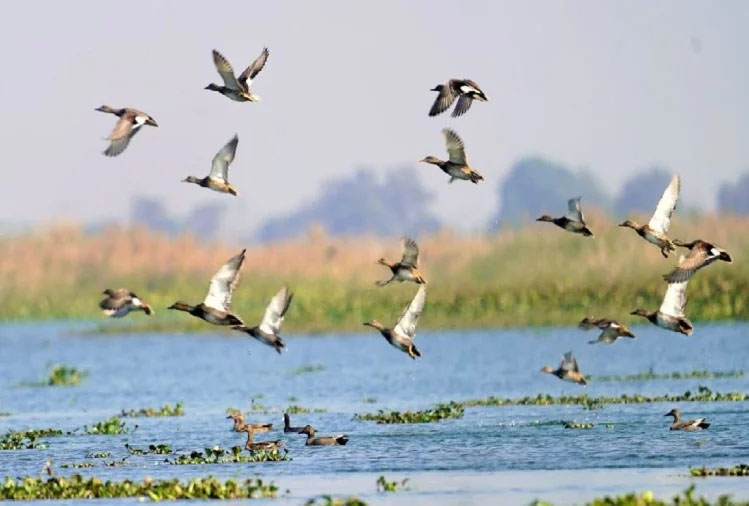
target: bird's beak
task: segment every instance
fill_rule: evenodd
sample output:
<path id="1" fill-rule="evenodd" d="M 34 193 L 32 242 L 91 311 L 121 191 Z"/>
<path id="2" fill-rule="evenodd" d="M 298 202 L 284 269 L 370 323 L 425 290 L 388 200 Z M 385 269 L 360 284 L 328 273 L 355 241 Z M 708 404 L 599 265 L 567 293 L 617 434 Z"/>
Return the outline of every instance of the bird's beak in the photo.
<path id="1" fill-rule="evenodd" d="M 732 257 L 727 252 L 723 251 L 722 250 L 719 256 L 719 259 L 725 261 L 729 263 L 732 263 Z"/>
<path id="2" fill-rule="evenodd" d="M 159 126 L 156 121 L 151 118 L 149 118 L 146 122 L 146 124 L 156 127 L 158 127 Z"/>

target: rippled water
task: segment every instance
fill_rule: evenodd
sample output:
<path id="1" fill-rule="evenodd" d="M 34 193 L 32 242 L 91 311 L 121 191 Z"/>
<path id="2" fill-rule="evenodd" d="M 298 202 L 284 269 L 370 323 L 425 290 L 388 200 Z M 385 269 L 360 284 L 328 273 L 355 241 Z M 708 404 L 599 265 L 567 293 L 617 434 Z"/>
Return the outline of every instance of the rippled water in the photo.
<path id="1" fill-rule="evenodd" d="M 49 449 L 0 452 L 0 476 L 37 475 L 48 458 L 55 464 L 84 461 L 88 451 L 111 451 L 114 458 L 127 456 L 124 444 L 170 443 L 175 449 L 198 450 L 208 446 L 228 447 L 245 442 L 243 436 L 232 432 L 224 411 L 229 407 L 249 409 L 251 399 L 278 412 L 253 416 L 252 421 L 271 421 L 282 428 L 280 411 L 292 403 L 328 411 L 292 416 L 293 425 L 312 424 L 321 433 L 347 433 L 351 439 L 346 447 L 305 448 L 303 437 L 274 432 L 256 436 L 260 439 L 283 437 L 292 458 L 289 462 L 170 467 L 161 456 L 136 457 L 123 467 L 82 469 L 74 471 L 103 478 L 186 477 L 211 474 L 223 477 L 263 476 L 291 490 L 284 502 L 300 505 L 304 498 L 323 492 L 356 494 L 371 502 L 479 504 L 523 504 L 536 497 L 571 504 L 598 495 L 648 488 L 669 493 L 689 485 L 688 466 L 734 465 L 746 461 L 749 448 L 749 403 L 680 403 L 685 416 L 706 416 L 713 424 L 708 431 L 689 433 L 667 431 L 669 404 L 611 405 L 592 412 L 577 406 L 467 407 L 464 418 L 431 424 L 385 425 L 353 420 L 353 414 L 382 408 L 418 409 L 440 402 L 489 396 L 518 397 L 540 393 L 601 395 L 682 393 L 704 384 L 714 391 L 749 391 L 749 375 L 739 378 L 590 383 L 585 389 L 538 372 L 542 365 L 556 366 L 563 351 L 574 350 L 584 372 L 593 375 L 630 374 L 652 369 L 658 372 L 701 370 L 749 370 L 746 336 L 749 325 L 700 325 L 689 339 L 648 326 L 636 327 L 637 339 L 609 346 L 585 344 L 594 334 L 571 329 L 423 332 L 416 338 L 424 358 L 414 361 L 391 347 L 375 332 L 355 335 L 287 336 L 288 351 L 279 357 L 272 349 L 229 333 L 84 335 L 85 325 L 27 324 L 0 326 L 0 411 L 12 414 L 0 418 L 0 430 L 51 427 L 73 430 L 126 410 L 184 401 L 185 417 L 126 419 L 135 432 L 120 436 L 73 435 L 48 439 Z M 49 388 L 18 386 L 44 377 L 50 363 L 63 363 L 90 371 L 90 376 L 79 387 Z M 726 491 L 749 498 L 748 479 L 716 478 L 698 481 L 698 490 L 713 495 Z M 411 491 L 386 496 L 373 493 L 378 475 L 410 478 Z M 588 431 L 535 423 L 555 420 L 591 421 L 597 425 Z M 301 366 L 322 365 L 324 370 L 299 374 Z"/>

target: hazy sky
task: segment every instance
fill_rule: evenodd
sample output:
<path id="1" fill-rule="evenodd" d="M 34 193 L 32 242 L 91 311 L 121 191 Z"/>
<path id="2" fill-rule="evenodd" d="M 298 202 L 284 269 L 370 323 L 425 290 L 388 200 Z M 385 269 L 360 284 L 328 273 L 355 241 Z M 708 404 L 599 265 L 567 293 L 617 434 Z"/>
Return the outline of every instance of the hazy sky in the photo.
<path id="1" fill-rule="evenodd" d="M 532 1 L 496 2 L 449 1 L 223 2 L 154 1 L 96 2 L 10 2 L 4 5 L 0 26 L 2 60 L 5 68 L 1 84 L 3 182 L 0 186 L 0 223 L 25 223 L 67 218 L 87 220 L 127 219 L 133 194 L 162 197 L 174 212 L 183 212 L 200 202 L 227 201 L 230 227 L 254 227 L 268 217 L 292 209 L 316 196 L 322 181 L 368 165 L 380 172 L 407 163 L 417 167 L 426 186 L 435 194 L 434 211 L 450 224 L 474 229 L 484 225 L 497 206 L 496 187 L 515 160 L 534 153 L 568 165 L 593 171 L 613 195 L 628 176 L 656 162 L 682 173 L 684 198 L 711 209 L 717 185 L 749 169 L 749 66 L 745 60 L 749 41 L 749 1 Z M 264 100 L 259 104 L 237 103 L 202 88 L 219 80 L 211 59 L 211 48 L 219 49 L 239 72 L 256 57 L 264 45 L 270 48 L 270 59 L 252 87 Z M 440 129 L 452 126 L 465 140 L 469 161 L 486 177 L 483 185 L 446 184 L 447 177 L 435 167 L 416 163 L 427 154 L 445 156 Z M 491 98 L 460 118 L 426 116 L 435 94 L 428 89 L 452 77 L 474 78 Z M 116 118 L 93 110 L 101 104 L 144 109 L 159 122 L 159 129 L 144 127 L 124 154 L 112 160 L 101 155 Z M 214 153 L 237 132 L 241 141 L 229 177 L 243 195 L 237 199 L 180 182 L 187 174 L 206 176 Z"/>

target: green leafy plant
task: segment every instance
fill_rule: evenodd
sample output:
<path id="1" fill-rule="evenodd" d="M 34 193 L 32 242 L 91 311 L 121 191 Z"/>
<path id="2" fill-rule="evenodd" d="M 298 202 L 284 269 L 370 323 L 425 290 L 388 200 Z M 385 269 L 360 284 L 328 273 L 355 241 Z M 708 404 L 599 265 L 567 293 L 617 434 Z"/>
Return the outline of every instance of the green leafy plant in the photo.
<path id="1" fill-rule="evenodd" d="M 749 465 L 745 464 L 740 464 L 733 467 L 726 467 L 708 468 L 704 467 L 700 468 L 690 468 L 690 472 L 691 476 L 699 477 L 718 476 L 749 476 Z"/>
<path id="2" fill-rule="evenodd" d="M 84 462 L 70 463 L 61 464 L 60 467 L 63 468 L 90 468 L 95 466 L 95 462 L 85 461 Z"/>
<path id="3" fill-rule="evenodd" d="M 57 364 L 51 367 L 48 379 L 46 383 L 49 386 L 75 386 L 80 384 L 83 378 L 88 377 L 88 372 L 76 368 L 76 367 Z"/>
<path id="4" fill-rule="evenodd" d="M 407 478 L 400 481 L 400 482 L 396 480 L 392 481 L 388 481 L 385 477 L 381 475 L 376 481 L 376 485 L 378 492 L 395 492 L 400 490 L 404 490 L 409 479 Z"/>
<path id="5" fill-rule="evenodd" d="M 63 435 L 63 430 L 49 428 L 47 429 L 35 429 L 23 431 L 10 431 L 0 435 L 0 450 L 38 449 L 42 449 L 48 446 L 46 442 L 37 440 L 44 437 L 51 437 Z"/>
<path id="6" fill-rule="evenodd" d="M 380 410 L 376 413 L 355 414 L 355 419 L 366 421 L 375 421 L 379 424 L 431 423 L 450 418 L 462 418 L 464 410 L 461 404 L 450 401 L 449 403 L 436 404 L 433 408 L 420 411 L 398 411 Z"/>
<path id="7" fill-rule="evenodd" d="M 563 426 L 566 429 L 592 429 L 594 426 L 594 424 L 589 422 L 573 422 L 569 421 L 571 422 L 565 422 Z"/>
<path id="8" fill-rule="evenodd" d="M 117 435 L 129 433 L 129 429 L 124 422 L 115 416 L 103 421 L 97 423 L 90 427 L 84 425 L 84 431 L 86 434 L 99 435 Z"/>
<path id="9" fill-rule="evenodd" d="M 253 451 L 246 455 L 242 453 L 242 447 L 236 445 L 229 450 L 216 446 L 212 448 L 206 448 L 202 451 L 193 451 L 189 454 L 178 455 L 175 459 L 164 461 L 174 465 L 199 464 L 217 464 L 247 462 L 265 462 L 288 461 L 290 458 L 287 451 L 269 450 Z"/>
<path id="10" fill-rule="evenodd" d="M 131 455 L 136 455 L 157 454 L 161 455 L 166 454 L 171 454 L 172 452 L 171 446 L 167 444 L 157 444 L 159 445 L 150 444 L 147 449 L 143 449 L 131 446 L 126 442 L 125 447 Z"/>
<path id="11" fill-rule="evenodd" d="M 184 416 L 184 411 L 182 401 L 178 401 L 174 407 L 167 403 L 159 408 L 158 409 L 150 408 L 142 408 L 138 410 L 134 410 L 122 411 L 119 416 L 122 417 L 161 417 Z"/>
<path id="12" fill-rule="evenodd" d="M 629 375 L 587 376 L 586 379 L 591 382 L 608 382 L 631 381 L 668 380 L 699 379 L 709 379 L 738 378 L 743 377 L 746 373 L 742 370 L 718 371 L 697 370 L 682 372 L 677 371 L 665 373 L 656 373 L 652 368 L 647 371 Z"/>
<path id="13" fill-rule="evenodd" d="M 305 504 L 305 506 L 367 506 L 367 503 L 356 497 L 337 498 L 330 495 L 326 494 L 315 498 L 309 499 Z"/>
<path id="14" fill-rule="evenodd" d="M 111 456 L 111 452 L 91 452 L 86 455 L 86 458 L 106 458 Z"/>

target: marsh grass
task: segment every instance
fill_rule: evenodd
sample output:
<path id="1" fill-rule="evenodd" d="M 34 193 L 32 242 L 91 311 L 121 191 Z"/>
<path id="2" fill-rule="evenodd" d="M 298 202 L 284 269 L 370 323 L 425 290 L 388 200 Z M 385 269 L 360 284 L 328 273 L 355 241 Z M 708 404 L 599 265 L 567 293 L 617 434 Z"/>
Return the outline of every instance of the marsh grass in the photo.
<path id="1" fill-rule="evenodd" d="M 428 303 L 419 327 L 423 329 L 543 325 L 573 325 L 584 315 L 625 315 L 637 307 L 656 309 L 660 304 L 665 290 L 661 275 L 669 271 L 676 259 L 664 260 L 656 248 L 602 216 L 592 217 L 596 238 L 590 240 L 537 224 L 488 236 L 460 236 L 447 232 L 420 239 L 423 272 L 431 284 Z M 176 300 L 202 301 L 210 277 L 240 246 L 210 244 L 193 237 L 170 238 L 139 229 L 112 228 L 96 235 L 87 235 L 77 226 L 58 226 L 44 231 L 0 240 L 0 275 L 4 281 L 0 291 L 0 319 L 97 318 L 101 322 L 95 332 L 116 332 L 186 330 L 217 331 L 214 326 L 164 309 Z M 249 320 L 261 318 L 268 300 L 283 282 L 289 283 L 296 295 L 284 325 L 287 332 L 321 332 L 333 330 L 361 330 L 361 322 L 374 318 L 395 318 L 414 293 L 414 285 L 405 283 L 382 289 L 373 285 L 387 273 L 375 261 L 379 256 L 400 257 L 398 239 L 352 238 L 330 238 L 320 234 L 302 239 L 248 248 L 243 280 L 233 298 L 234 310 Z M 672 237 L 710 239 L 730 251 L 736 259 L 732 265 L 719 262 L 696 275 L 689 286 L 689 317 L 695 321 L 749 319 L 749 262 L 740 261 L 749 254 L 749 218 L 707 217 L 691 221 L 681 217 L 672 224 Z M 100 318 L 97 307 L 104 278 L 110 286 L 126 286 L 144 296 L 157 311 L 157 317 L 132 316 L 121 321 Z M 639 318 L 626 316 L 624 323 L 643 323 Z M 226 329 L 226 336 L 240 335 Z"/>

